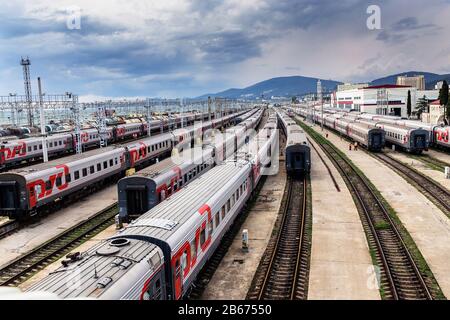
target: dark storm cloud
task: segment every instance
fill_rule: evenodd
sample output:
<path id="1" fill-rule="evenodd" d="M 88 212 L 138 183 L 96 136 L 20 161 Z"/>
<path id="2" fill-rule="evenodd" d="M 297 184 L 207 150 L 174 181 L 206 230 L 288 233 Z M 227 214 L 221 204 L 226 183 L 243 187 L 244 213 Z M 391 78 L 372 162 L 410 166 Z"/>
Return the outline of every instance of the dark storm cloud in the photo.
<path id="1" fill-rule="evenodd" d="M 204 61 L 213 64 L 215 63 L 220 64 L 235 63 L 240 62 L 250 57 L 260 56 L 260 44 L 268 37 L 251 35 L 241 31 L 234 31 L 232 32 L 217 32 L 201 36 L 195 36 L 191 37 L 192 48 L 196 48 L 204 54 Z"/>
<path id="2" fill-rule="evenodd" d="M 1 26 L 0 31 L 0 37 L 4 39 L 19 37 L 35 34 L 38 34 L 48 32 L 63 32 L 65 28 L 64 25 L 55 23 L 54 21 L 19 17 L 21 18 L 12 17 L 1 14 L 0 15 Z"/>
<path id="3" fill-rule="evenodd" d="M 88 15 L 82 17 L 82 28 L 70 30 L 67 27 L 65 20 L 51 18 L 45 19 L 41 19 L 22 17 L 16 17 L 12 18 L 10 15 L 0 14 L 1 27 L 0 30 L 0 38 L 6 39 L 33 35 L 37 36 L 41 34 L 54 32 L 55 33 L 67 33 L 76 34 L 84 36 L 89 35 L 109 35 L 116 32 L 125 31 L 125 29 L 120 27 L 106 24 L 97 19 L 87 16 Z"/>
<path id="4" fill-rule="evenodd" d="M 197 12 L 203 14 L 207 14 L 211 12 L 222 4 L 224 2 L 221 0 L 189 0 L 189 4 L 191 12 Z"/>
<path id="5" fill-rule="evenodd" d="M 435 25 L 433 24 L 419 24 L 418 18 L 416 17 L 407 17 L 400 20 L 393 24 L 392 29 L 400 31 L 405 31 L 421 29 L 435 27 Z"/>
<path id="6" fill-rule="evenodd" d="M 383 41 L 389 43 L 401 43 L 411 39 L 419 38 L 422 35 L 418 33 L 420 31 L 425 32 L 430 30 L 435 32 L 441 28 L 433 24 L 420 24 L 417 17 L 407 17 L 399 20 L 394 23 L 388 28 L 380 32 L 377 37 L 377 40 Z"/>

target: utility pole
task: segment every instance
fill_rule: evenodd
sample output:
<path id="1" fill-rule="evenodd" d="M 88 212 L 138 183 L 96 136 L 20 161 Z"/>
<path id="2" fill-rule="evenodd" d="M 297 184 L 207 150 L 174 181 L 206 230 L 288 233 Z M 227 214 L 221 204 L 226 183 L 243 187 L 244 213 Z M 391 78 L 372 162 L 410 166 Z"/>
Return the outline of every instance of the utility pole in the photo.
<path id="1" fill-rule="evenodd" d="M 209 95 L 208 100 L 208 109 L 209 117 L 209 121 L 211 121 L 211 116 L 212 118 L 211 111 L 211 98 Z M 216 116 L 215 117 L 216 119 Z"/>
<path id="2" fill-rule="evenodd" d="M 185 127 L 184 126 L 184 118 L 185 114 L 184 111 L 184 98 L 180 98 L 180 108 L 179 113 L 181 120 L 181 128 Z"/>
<path id="3" fill-rule="evenodd" d="M 18 121 L 17 123 L 18 118 L 17 111 L 18 111 L 17 94 L 15 93 L 9 93 L 9 95 L 11 98 L 11 100 L 14 96 L 14 102 L 11 101 L 10 106 L 11 104 L 11 118 L 12 126 L 14 127 L 18 126 Z"/>
<path id="4" fill-rule="evenodd" d="M 32 97 L 31 85 L 30 74 L 30 67 L 31 63 L 29 58 L 28 57 L 26 58 L 22 58 L 20 64 L 22 65 L 23 69 L 24 84 L 25 92 L 26 99 L 28 107 L 28 124 L 31 128 L 34 124 L 33 118 Z"/>
<path id="5" fill-rule="evenodd" d="M 70 99 L 72 99 L 72 111 L 74 116 L 75 128 L 76 149 L 76 154 L 81 154 L 82 152 L 81 130 L 81 122 L 79 106 L 78 101 L 78 97 L 69 92 L 66 92 L 66 96 Z"/>
<path id="6" fill-rule="evenodd" d="M 40 115 L 40 125 L 41 129 L 42 141 L 43 159 L 44 163 L 48 162 L 48 154 L 46 136 L 45 123 L 45 119 L 43 103 L 43 98 L 41 85 L 41 81 L 40 77 L 37 78 L 38 82 L 39 99 Z"/>
<path id="7" fill-rule="evenodd" d="M 98 108 L 97 109 L 97 123 L 100 140 L 100 147 L 102 148 L 107 146 L 108 138 L 107 140 L 107 135 L 106 114 L 106 104 L 104 103 L 100 103 Z"/>
<path id="8" fill-rule="evenodd" d="M 146 101 L 146 112 L 147 130 L 147 134 L 150 138 L 151 134 L 151 102 L 149 98 L 147 98 Z"/>
<path id="9" fill-rule="evenodd" d="M 323 109 L 323 94 L 321 80 L 319 79 L 317 83 L 317 89 L 318 99 L 321 106 L 321 114 L 322 112 L 321 119 L 321 129 L 323 132 L 323 127 L 324 125 L 323 120 L 324 122 Z"/>

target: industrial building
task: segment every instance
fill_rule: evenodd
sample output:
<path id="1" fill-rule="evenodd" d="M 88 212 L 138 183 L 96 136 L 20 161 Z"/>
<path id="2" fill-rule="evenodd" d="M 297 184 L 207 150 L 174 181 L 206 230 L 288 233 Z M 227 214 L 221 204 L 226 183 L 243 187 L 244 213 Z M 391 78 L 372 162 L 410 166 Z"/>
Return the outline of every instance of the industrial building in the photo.
<path id="1" fill-rule="evenodd" d="M 407 117 L 407 103 L 408 91 L 411 91 L 411 105 L 415 107 L 417 99 L 417 91 L 416 87 L 397 85 L 382 85 L 378 86 L 368 86 L 351 90 L 339 91 L 332 95 L 332 105 L 338 109 L 352 110 L 374 114 L 393 115 Z"/>

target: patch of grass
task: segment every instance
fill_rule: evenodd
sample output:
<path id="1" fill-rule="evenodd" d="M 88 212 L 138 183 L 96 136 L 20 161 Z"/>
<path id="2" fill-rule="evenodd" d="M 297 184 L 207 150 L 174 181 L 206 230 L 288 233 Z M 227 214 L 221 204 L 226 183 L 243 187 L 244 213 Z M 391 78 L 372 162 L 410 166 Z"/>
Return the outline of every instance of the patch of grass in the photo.
<path id="1" fill-rule="evenodd" d="M 390 224 L 384 221 L 376 223 L 374 227 L 378 230 L 386 230 L 390 228 Z"/>

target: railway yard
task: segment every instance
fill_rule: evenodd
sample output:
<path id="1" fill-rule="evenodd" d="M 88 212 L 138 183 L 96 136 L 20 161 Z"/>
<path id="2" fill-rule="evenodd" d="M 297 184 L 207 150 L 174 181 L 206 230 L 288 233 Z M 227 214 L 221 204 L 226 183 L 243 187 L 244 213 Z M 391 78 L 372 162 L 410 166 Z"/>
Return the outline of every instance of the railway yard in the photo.
<path id="1" fill-rule="evenodd" d="M 234 110 L 217 118 L 202 113 L 202 125 L 194 125 L 194 119 L 181 120 L 173 126 L 152 124 L 147 137 L 147 124 L 134 125 L 130 131 L 110 129 L 110 147 L 101 150 L 97 135 L 91 133 L 93 147 L 81 156 L 73 153 L 74 149 L 54 153 L 49 163 L 40 163 L 40 155 L 25 155 L 30 143 L 15 142 L 11 149 L 2 148 L 3 171 L 0 175 L 0 286 L 18 288 L 12 296 L 21 299 L 57 298 L 231 300 L 441 300 L 450 298 L 450 179 L 444 173 L 450 165 L 450 148 L 440 145 L 431 127 L 426 130 L 411 123 L 398 124 L 399 119 L 381 119 L 363 114 L 314 111 L 290 104 L 279 107 L 260 105 L 244 110 Z M 68 134 L 51 138 L 56 141 L 74 138 Z M 131 136 L 119 140 L 118 133 Z"/>

